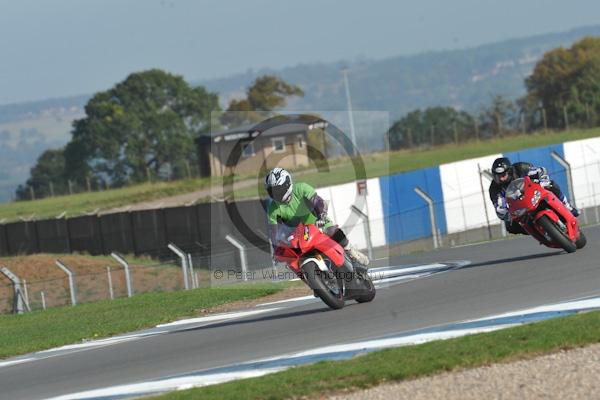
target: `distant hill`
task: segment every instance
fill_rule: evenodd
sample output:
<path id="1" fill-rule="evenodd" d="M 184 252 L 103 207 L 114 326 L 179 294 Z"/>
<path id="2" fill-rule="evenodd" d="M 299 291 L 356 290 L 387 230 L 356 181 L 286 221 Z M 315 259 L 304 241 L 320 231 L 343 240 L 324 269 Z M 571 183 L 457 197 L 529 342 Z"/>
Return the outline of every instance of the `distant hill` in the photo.
<path id="1" fill-rule="evenodd" d="M 306 97 L 291 100 L 287 108 L 296 111 L 322 111 L 345 110 L 346 104 L 341 68 L 349 67 L 349 82 L 354 110 L 388 111 L 392 122 L 414 109 L 440 105 L 451 106 L 475 113 L 489 104 L 493 96 L 499 94 L 513 100 L 525 93 L 524 81 L 545 51 L 561 46 L 566 47 L 585 36 L 600 36 L 600 25 L 562 32 L 509 40 L 468 49 L 431 52 L 414 55 L 393 57 L 377 60 L 343 61 L 331 63 L 303 64 L 277 70 L 269 69 L 253 70 L 220 79 L 192 82 L 204 86 L 220 95 L 224 107 L 232 97 L 240 97 L 255 78 L 265 74 L 275 74 L 287 81 L 303 88 Z M 13 193 L 17 182 L 22 183 L 28 178 L 28 171 L 43 150 L 64 145 L 70 138 L 69 132 L 72 120 L 83 117 L 83 107 L 91 95 L 82 95 L 41 101 L 0 106 L 0 180 L 0 201 L 7 201 Z M 357 136 L 361 148 L 374 150 L 383 148 L 382 133 L 357 126 Z"/>
<path id="2" fill-rule="evenodd" d="M 198 82 L 212 91 L 219 92 L 223 100 L 243 94 L 246 87 L 258 76 L 265 74 L 276 74 L 285 80 L 301 86 L 306 94 L 304 98 L 292 101 L 289 108 L 295 107 L 299 110 L 343 110 L 347 106 L 341 72 L 342 67 L 349 67 L 349 78 L 353 107 L 358 110 L 382 110 L 390 112 L 392 118 L 396 119 L 415 109 L 438 105 L 451 106 L 469 111 L 476 111 L 489 104 L 493 95 L 500 94 L 509 98 L 517 98 L 525 93 L 524 80 L 532 71 L 535 64 L 546 51 L 560 46 L 567 47 L 582 37 L 600 35 L 600 25 L 576 29 L 566 32 L 547 34 L 505 41 L 462 50 L 439 51 L 407 56 L 392 57 L 379 60 L 364 60 L 357 62 L 342 62 L 319 64 L 299 65 L 279 70 L 263 69 L 214 80 Z"/>

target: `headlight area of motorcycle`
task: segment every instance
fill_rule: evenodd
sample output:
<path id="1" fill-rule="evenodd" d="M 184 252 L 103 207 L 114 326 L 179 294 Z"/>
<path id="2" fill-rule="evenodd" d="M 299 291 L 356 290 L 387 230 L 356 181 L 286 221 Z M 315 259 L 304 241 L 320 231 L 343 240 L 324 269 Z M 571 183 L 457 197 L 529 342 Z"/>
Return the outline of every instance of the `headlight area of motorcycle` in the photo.
<path id="1" fill-rule="evenodd" d="M 527 211 L 527 208 L 521 208 L 513 211 L 510 213 L 515 217 L 520 217 L 524 215 Z"/>
<path id="2" fill-rule="evenodd" d="M 532 206 L 537 206 L 541 198 L 541 193 L 539 190 L 535 190 L 534 194 L 531 199 L 531 202 Z"/>

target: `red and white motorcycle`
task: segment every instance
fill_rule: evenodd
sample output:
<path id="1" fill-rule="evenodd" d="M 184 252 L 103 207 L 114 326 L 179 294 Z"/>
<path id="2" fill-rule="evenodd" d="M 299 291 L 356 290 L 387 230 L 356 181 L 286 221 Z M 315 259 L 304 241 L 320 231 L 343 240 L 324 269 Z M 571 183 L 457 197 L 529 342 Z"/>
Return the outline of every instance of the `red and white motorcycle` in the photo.
<path id="1" fill-rule="evenodd" d="M 343 247 L 321 231 L 314 225 L 299 224 L 289 238 L 289 245 L 280 245 L 275 249 L 274 258 L 279 261 L 284 262 L 313 290 L 314 294 L 318 297 L 332 309 L 339 309 L 344 307 L 346 300 L 354 300 L 360 303 L 373 301 L 376 293 L 375 287 L 367 272 L 367 268 L 352 262 L 346 255 Z"/>
<path id="2" fill-rule="evenodd" d="M 511 219 L 519 223 L 523 229 L 542 244 L 552 248 L 561 248 L 570 253 L 584 247 L 586 243 L 586 238 L 579 228 L 577 218 L 573 216 L 569 209 L 550 191 L 546 189 L 538 182 L 528 177 L 512 180 L 506 190 L 505 195 Z"/>

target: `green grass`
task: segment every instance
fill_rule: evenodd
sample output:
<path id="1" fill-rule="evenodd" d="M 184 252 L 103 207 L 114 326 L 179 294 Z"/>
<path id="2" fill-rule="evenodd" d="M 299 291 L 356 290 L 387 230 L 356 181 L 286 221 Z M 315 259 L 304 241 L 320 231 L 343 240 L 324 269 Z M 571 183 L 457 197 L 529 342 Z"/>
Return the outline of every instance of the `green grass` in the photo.
<path id="1" fill-rule="evenodd" d="M 29 218 L 33 215 L 38 219 L 45 217 L 54 217 L 66 211 L 68 216 L 83 214 L 99 209 L 103 210 L 184 193 L 192 192 L 209 186 L 211 179 L 205 178 L 201 179 L 189 179 L 171 182 L 146 183 L 122 188 L 96 192 L 88 192 L 71 195 L 60 196 L 31 201 L 22 201 L 10 203 L 0 204 L 0 219 L 14 220 L 19 217 Z"/>
<path id="2" fill-rule="evenodd" d="M 574 130 L 556 133 L 507 136 L 503 138 L 483 141 L 470 141 L 459 145 L 449 144 L 427 149 L 404 150 L 388 153 L 368 154 L 363 156 L 367 177 L 383 176 L 486 155 L 600 136 L 600 128 L 581 130 Z M 170 182 L 148 183 L 100 192 L 84 193 L 68 196 L 62 196 L 33 201 L 28 201 L 0 204 L 0 219 L 14 220 L 20 217 L 27 218 L 34 214 L 36 218 L 53 217 L 65 211 L 71 216 L 93 211 L 97 209 L 103 210 L 195 191 L 213 185 L 222 185 L 222 178 L 204 178 Z M 348 159 L 330 160 L 331 170 L 325 173 L 313 172 L 309 170 L 296 172 L 296 177 L 317 187 L 322 187 L 356 180 L 356 174 Z M 257 191 L 257 185 L 235 190 L 235 199 L 261 196 L 265 194 Z M 237 181 L 245 177 L 236 177 Z"/>
<path id="3" fill-rule="evenodd" d="M 258 283 L 238 285 L 234 288 L 205 288 L 167 293 L 147 293 L 128 298 L 82 304 L 75 307 L 59 307 L 17 315 L 0 315 L 0 358 L 12 356 L 79 342 L 85 339 L 100 338 L 150 327 L 186 316 L 197 315 L 198 311 L 233 301 L 254 299 L 275 293 L 295 283 Z"/>
<path id="4" fill-rule="evenodd" d="M 532 357 L 564 349 L 569 349 L 600 342 L 600 312 L 591 312 L 488 333 L 474 335 L 448 340 L 432 342 L 420 345 L 385 350 L 344 361 L 321 362 L 258 378 L 246 379 L 207 387 L 175 392 L 156 398 L 165 400 L 204 399 L 275 399 L 317 397 L 327 393 L 351 389 L 367 388 L 386 382 L 404 380 L 464 368 L 470 368 L 498 362 L 504 362 Z"/>

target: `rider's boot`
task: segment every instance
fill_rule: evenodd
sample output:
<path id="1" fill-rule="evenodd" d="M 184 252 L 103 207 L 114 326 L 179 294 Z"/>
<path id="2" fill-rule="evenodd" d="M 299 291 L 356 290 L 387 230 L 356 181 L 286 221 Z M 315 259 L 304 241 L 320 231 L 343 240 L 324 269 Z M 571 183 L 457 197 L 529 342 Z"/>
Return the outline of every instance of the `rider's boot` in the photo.
<path id="1" fill-rule="evenodd" d="M 566 207 L 572 214 L 574 217 L 578 217 L 579 215 L 579 211 L 570 204 L 566 196 L 563 195 L 562 199 L 561 200 Z"/>
<path id="2" fill-rule="evenodd" d="M 368 257 L 353 246 L 349 243 L 345 248 L 345 250 L 349 257 L 354 261 L 365 266 L 367 266 L 368 265 L 370 261 Z"/>

